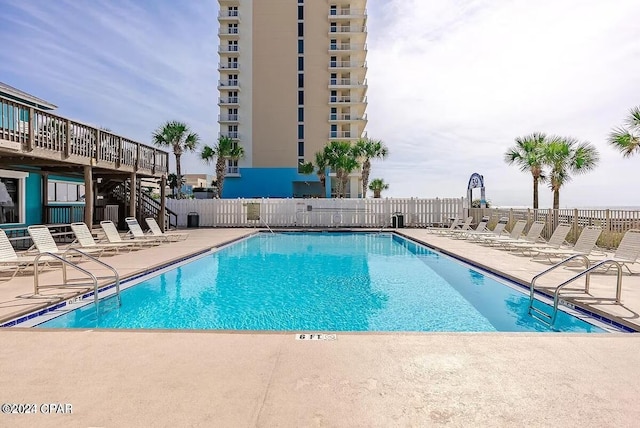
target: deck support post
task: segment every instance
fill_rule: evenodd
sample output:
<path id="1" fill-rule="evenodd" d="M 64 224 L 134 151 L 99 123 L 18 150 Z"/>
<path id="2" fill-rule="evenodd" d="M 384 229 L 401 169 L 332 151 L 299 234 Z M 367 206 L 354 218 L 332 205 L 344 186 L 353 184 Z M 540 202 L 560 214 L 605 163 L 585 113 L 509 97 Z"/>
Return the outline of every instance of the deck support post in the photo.
<path id="1" fill-rule="evenodd" d="M 87 165 L 88 166 L 84 166 L 85 195 L 85 199 L 84 222 L 91 231 L 93 224 L 94 202 L 94 191 L 93 180 L 92 167 Z"/>
<path id="2" fill-rule="evenodd" d="M 130 174 L 130 184 L 129 213 L 129 217 L 136 217 L 137 194 L 136 192 L 137 188 L 136 177 L 136 172 Z"/>
<path id="3" fill-rule="evenodd" d="M 166 231 L 166 192 L 167 178 L 166 174 L 163 174 L 161 179 L 160 186 L 160 202 L 161 206 L 158 220 L 160 225 L 161 230 L 164 232 Z"/>

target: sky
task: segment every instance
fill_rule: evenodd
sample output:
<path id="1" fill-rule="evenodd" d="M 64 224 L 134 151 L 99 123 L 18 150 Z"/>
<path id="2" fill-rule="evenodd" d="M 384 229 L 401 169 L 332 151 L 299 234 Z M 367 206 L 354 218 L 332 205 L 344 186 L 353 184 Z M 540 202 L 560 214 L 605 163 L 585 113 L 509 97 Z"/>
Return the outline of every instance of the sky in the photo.
<path id="1" fill-rule="evenodd" d="M 368 137 L 383 141 L 390 148 L 387 160 L 373 162 L 371 178 L 382 178 L 391 186 L 382 196 L 428 198 L 465 196 L 469 177 L 474 171 L 484 176 L 487 199 L 495 206 L 532 206 L 532 176 L 504 163 L 503 156 L 516 137 L 538 132 L 571 137 L 594 144 L 601 156 L 597 169 L 574 177 L 560 192 L 560 207 L 640 206 L 640 192 L 637 187 L 640 156 L 625 158 L 605 142 L 612 128 L 622 125 L 631 108 L 640 105 L 640 0 L 626 0 L 368 0 Z M 217 79 L 217 0 L 184 1 L 66 0 L 0 0 L 0 81 L 56 104 L 60 115 L 112 131 L 144 143 L 150 143 L 152 132 L 166 120 L 185 120 L 205 144 L 214 144 L 218 132 Z M 190 153 L 182 159 L 182 173 L 212 173 L 212 169 Z M 540 188 L 540 207 L 551 207 L 552 193 L 544 183 Z"/>

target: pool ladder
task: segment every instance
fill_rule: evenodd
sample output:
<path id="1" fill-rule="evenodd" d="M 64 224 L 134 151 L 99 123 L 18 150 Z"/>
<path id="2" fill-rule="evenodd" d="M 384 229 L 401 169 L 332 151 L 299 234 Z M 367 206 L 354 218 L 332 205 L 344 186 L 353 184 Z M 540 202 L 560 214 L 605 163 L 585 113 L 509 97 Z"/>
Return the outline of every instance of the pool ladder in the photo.
<path id="1" fill-rule="evenodd" d="M 610 259 L 603 260 L 591 266 L 587 256 L 581 254 L 577 254 L 565 259 L 533 277 L 530 287 L 530 296 L 528 314 L 551 327 L 553 326 L 556 320 L 559 303 L 565 303 L 560 297 L 560 293 L 563 288 L 581 277 L 585 277 L 585 285 L 584 292 L 589 293 L 590 275 L 592 271 L 606 265 L 614 265 L 617 269 L 617 277 L 615 302 L 619 304 L 621 296 L 622 276 L 622 270 L 621 266 L 617 261 Z M 535 284 L 538 279 L 548 273 L 577 259 L 582 259 L 585 265 L 585 269 L 557 286 L 554 291 L 553 308 L 551 314 L 534 306 L 535 296 Z"/>
<path id="2" fill-rule="evenodd" d="M 98 281 L 105 279 L 113 279 L 115 284 L 117 303 L 121 307 L 120 290 L 120 280 L 118 272 L 111 266 L 86 253 L 76 248 L 69 248 L 61 255 L 55 253 L 47 252 L 38 253 L 34 261 L 34 295 L 39 296 L 39 291 L 44 288 L 67 287 L 85 287 L 92 285 L 94 296 L 94 305 L 96 309 L 96 314 L 99 315 Z M 40 285 L 39 280 L 39 264 L 42 257 L 51 258 L 61 263 L 62 267 L 62 271 L 63 283 L 52 285 Z M 86 269 L 70 261 L 67 257 L 71 253 L 75 253 L 81 257 L 85 257 L 113 272 L 113 275 L 103 276 L 97 276 Z M 77 282 L 83 278 L 69 278 L 67 274 L 67 266 L 83 274 L 90 279 L 90 283 L 84 282 Z"/>

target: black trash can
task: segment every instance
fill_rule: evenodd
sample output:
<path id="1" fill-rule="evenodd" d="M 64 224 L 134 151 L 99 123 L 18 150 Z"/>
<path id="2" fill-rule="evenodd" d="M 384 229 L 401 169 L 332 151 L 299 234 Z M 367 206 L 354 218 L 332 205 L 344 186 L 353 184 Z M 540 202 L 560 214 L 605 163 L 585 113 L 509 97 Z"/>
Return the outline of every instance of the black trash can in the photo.
<path id="1" fill-rule="evenodd" d="M 404 215 L 401 213 L 394 213 L 392 217 L 392 227 L 395 228 L 404 228 Z"/>
<path id="2" fill-rule="evenodd" d="M 190 228 L 195 228 L 199 227 L 199 214 L 196 212 L 189 212 L 187 216 L 187 227 Z"/>

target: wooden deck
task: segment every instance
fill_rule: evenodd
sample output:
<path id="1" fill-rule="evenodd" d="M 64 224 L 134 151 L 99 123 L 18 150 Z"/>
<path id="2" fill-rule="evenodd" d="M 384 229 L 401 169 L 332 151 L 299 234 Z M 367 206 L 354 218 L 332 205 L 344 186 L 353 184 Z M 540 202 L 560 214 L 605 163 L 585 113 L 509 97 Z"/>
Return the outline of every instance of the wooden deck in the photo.
<path id="1" fill-rule="evenodd" d="M 22 168 L 32 166 L 55 173 L 67 173 L 75 171 L 82 172 L 82 166 L 92 166 L 95 175 L 105 174 L 126 175 L 134 173 L 140 176 L 160 177 L 168 172 L 168 153 L 158 149 L 112 133 L 110 131 L 94 127 L 64 118 L 0 95 L 0 168 Z"/>

